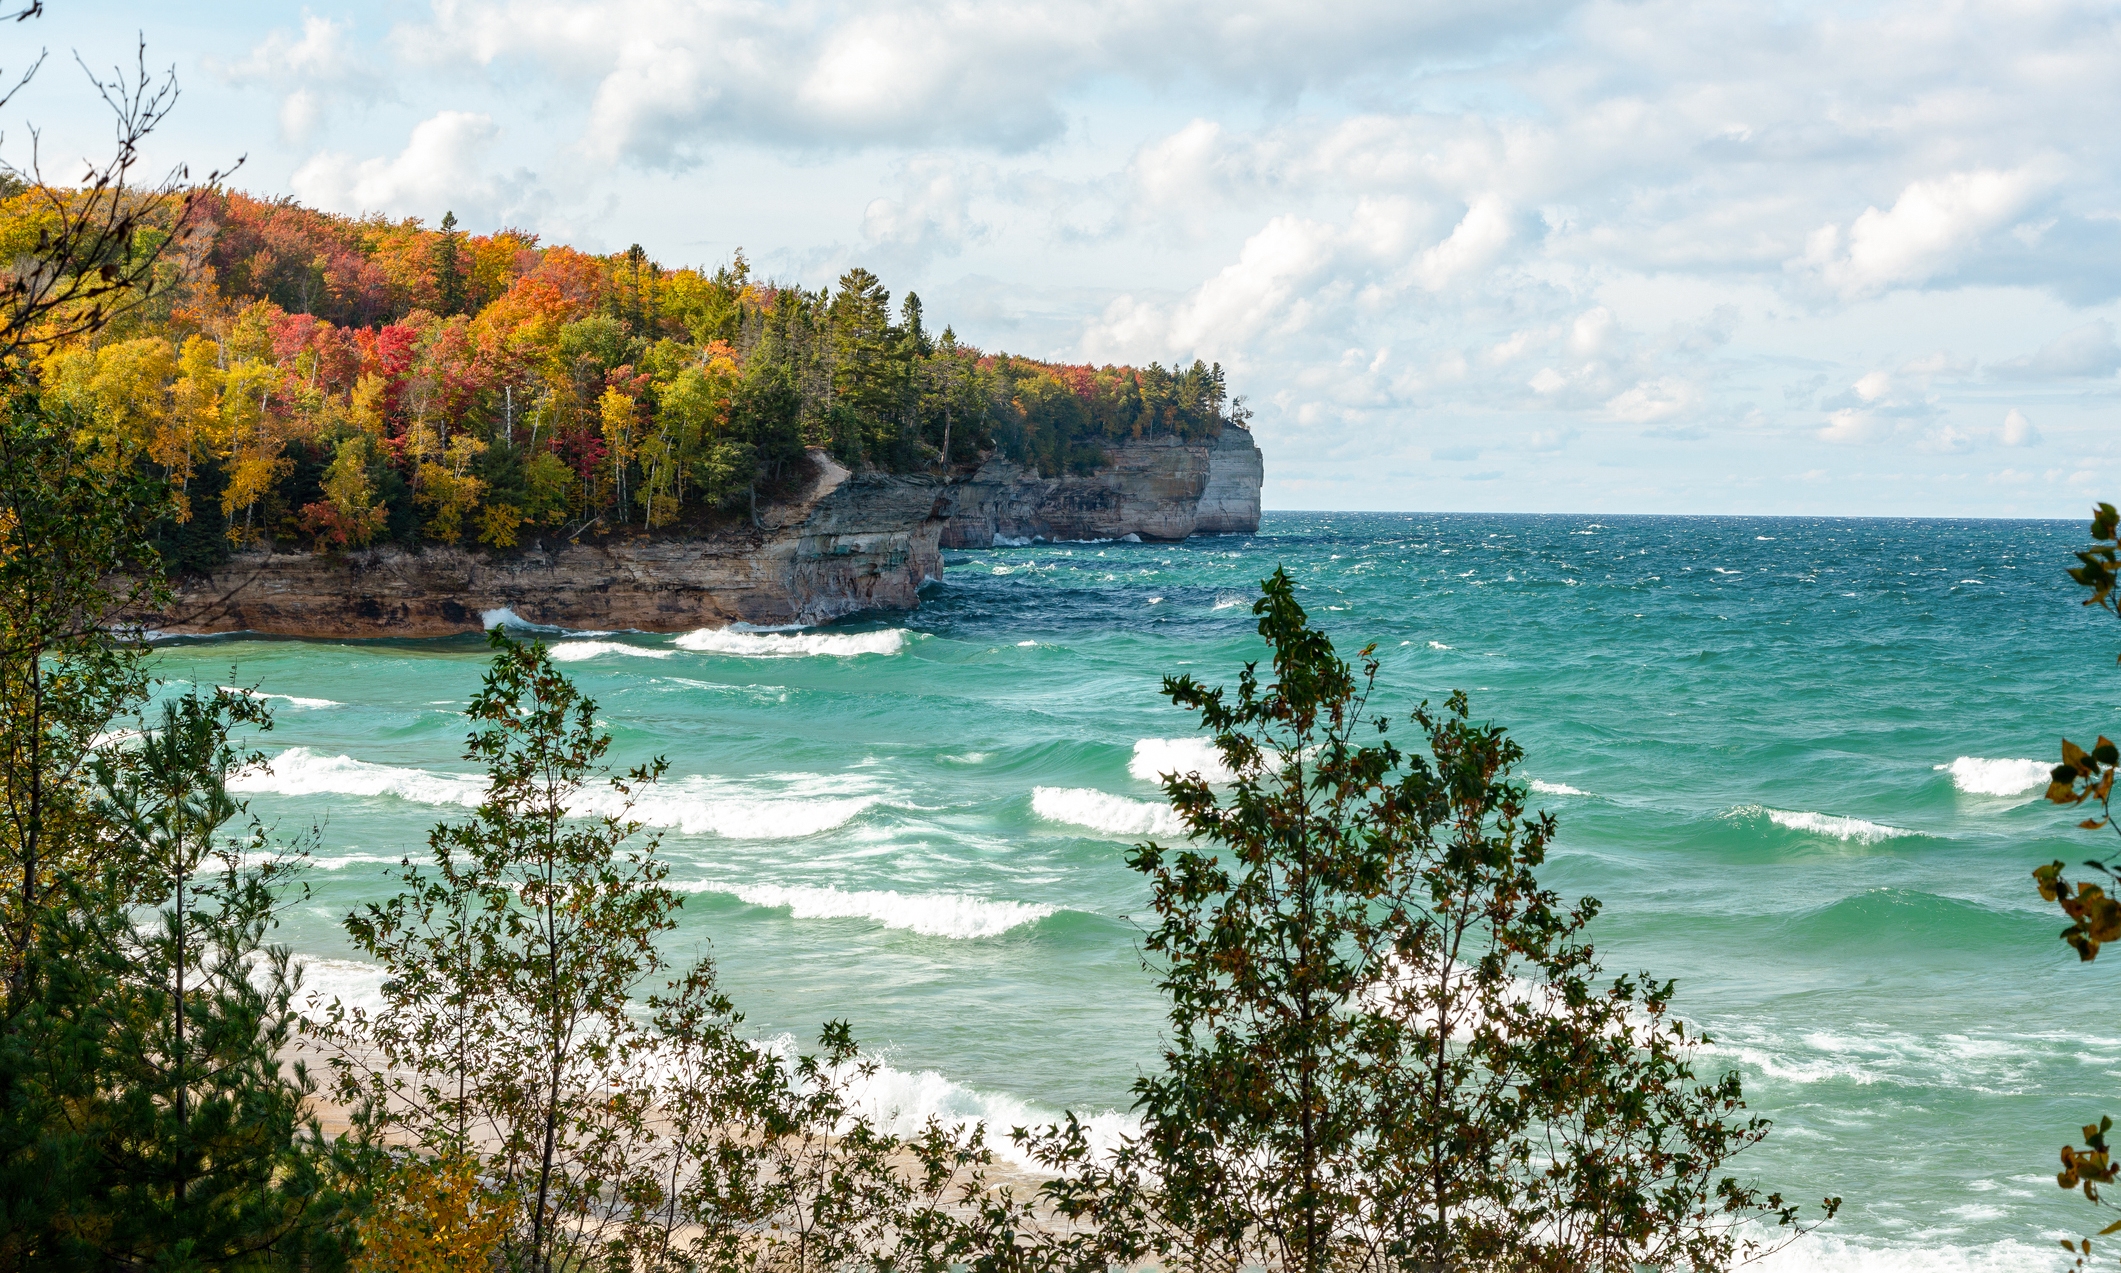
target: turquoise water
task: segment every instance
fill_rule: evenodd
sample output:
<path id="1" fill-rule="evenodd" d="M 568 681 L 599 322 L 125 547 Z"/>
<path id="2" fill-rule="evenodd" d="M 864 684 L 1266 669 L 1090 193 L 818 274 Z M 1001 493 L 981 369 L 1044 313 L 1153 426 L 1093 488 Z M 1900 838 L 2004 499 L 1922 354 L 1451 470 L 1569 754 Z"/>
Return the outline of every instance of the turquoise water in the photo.
<path id="1" fill-rule="evenodd" d="M 2077 523 L 1269 514 L 1260 534 L 1163 545 L 1073 544 L 955 553 L 918 613 L 793 634 L 546 635 L 609 722 L 620 759 L 667 755 L 672 779 L 644 809 L 689 894 L 677 948 L 711 950 L 756 1032 L 802 1036 L 841 1016 L 890 1061 L 871 1100 L 912 1120 L 932 1110 L 1015 1123 L 1056 1110 L 1123 1111 L 1129 1080 L 1154 1053 L 1162 1013 L 1133 951 L 1144 890 L 1122 863 L 1128 843 L 1165 824 L 1152 774 L 1200 753 L 1190 720 L 1156 693 L 1166 672 L 1225 679 L 1261 651 L 1247 610 L 1260 576 L 1284 563 L 1345 651 L 1378 641 L 1387 706 L 1467 688 L 1477 711 L 1512 727 L 1562 835 L 1546 880 L 1606 902 L 1595 931 L 1609 966 L 1679 977 L 1681 1010 L 1711 1033 L 1777 1131 L 1746 1165 L 1796 1198 L 1846 1197 L 1842 1221 L 1771 1263 L 1788 1269 L 2049 1268 L 2093 1216 L 2051 1183 L 2062 1130 L 2121 1105 L 2121 1030 L 2098 1017 L 2121 970 L 2078 966 L 2031 888 L 2030 867 L 2095 845 L 2036 795 L 2059 734 L 2091 735 L 2121 719 L 2121 626 L 2083 609 L 2062 571 L 2083 530 Z M 253 808 L 288 831 L 322 824 L 312 897 L 285 929 L 321 990 L 357 997 L 375 985 L 336 929 L 338 916 L 387 890 L 386 865 L 477 798 L 458 753 L 486 654 L 480 639 L 357 643 L 232 638 L 167 642 L 157 659 L 165 678 L 279 694 L 275 772 L 250 781 Z"/>

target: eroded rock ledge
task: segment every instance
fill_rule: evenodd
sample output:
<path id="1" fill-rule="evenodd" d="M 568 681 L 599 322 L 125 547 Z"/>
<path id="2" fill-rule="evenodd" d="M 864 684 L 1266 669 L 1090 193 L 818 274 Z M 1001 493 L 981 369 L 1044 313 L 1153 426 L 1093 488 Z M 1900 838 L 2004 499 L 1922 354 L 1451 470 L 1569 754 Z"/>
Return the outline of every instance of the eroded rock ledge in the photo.
<path id="1" fill-rule="evenodd" d="M 1248 432 L 1232 427 L 1211 443 L 1150 439 L 1115 448 L 1113 466 L 1092 475 L 1049 478 L 996 459 L 966 478 L 853 474 L 814 450 L 815 477 L 801 498 L 760 509 L 760 524 L 703 537 L 614 539 L 591 543 L 539 543 L 505 558 L 443 547 L 415 553 L 391 546 L 336 555 L 254 553 L 238 555 L 212 575 L 184 581 L 167 612 L 141 617 L 150 628 L 183 635 L 240 631 L 322 638 L 423 637 L 478 631 L 487 613 L 507 608 L 524 621 L 570 628 L 669 632 L 741 622 L 760 626 L 820 623 L 861 611 L 915 609 L 923 583 L 942 575 L 941 547 L 986 547 L 1003 538 L 1180 540 L 1193 533 L 1253 532 L 1259 524 L 1260 455 Z"/>
<path id="2" fill-rule="evenodd" d="M 944 548 L 987 548 L 999 542 L 1120 539 L 1132 534 L 1143 540 L 1178 541 L 1195 534 L 1250 533 L 1259 529 L 1263 459 L 1248 430 L 1227 426 L 1216 439 L 1191 443 L 1169 436 L 1132 441 L 1112 450 L 1112 465 L 1093 474 L 1047 477 L 997 456 L 959 484 L 953 513 L 940 539 Z"/>

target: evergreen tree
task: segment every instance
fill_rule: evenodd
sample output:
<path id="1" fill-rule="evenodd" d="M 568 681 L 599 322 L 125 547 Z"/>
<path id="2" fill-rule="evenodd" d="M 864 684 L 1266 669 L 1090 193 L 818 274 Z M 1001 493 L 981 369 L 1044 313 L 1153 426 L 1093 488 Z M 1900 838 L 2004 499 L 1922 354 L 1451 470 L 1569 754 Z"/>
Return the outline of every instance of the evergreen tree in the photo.
<path id="1" fill-rule="evenodd" d="M 1410 714 L 1425 751 L 1402 754 L 1368 704 L 1378 663 L 1367 648 L 1358 674 L 1308 622 L 1291 579 L 1278 569 L 1253 609 L 1272 655 L 1272 680 L 1247 663 L 1233 693 L 1180 676 L 1164 682 L 1171 701 L 1197 711 L 1234 779 L 1222 793 L 1198 774 L 1167 774 L 1163 785 L 1194 842 L 1180 849 L 1140 845 L 1129 863 L 1149 880 L 1154 917 L 1145 952 L 1171 1005 L 1163 1065 L 1134 1086 L 1144 1130 L 1107 1160 L 1091 1154 L 1078 1124 L 1025 1140 L 1061 1175 L 1044 1198 L 1072 1227 L 1040 1242 L 1017 1238 L 990 1260 L 1037 1255 L 1079 1270 L 1146 1261 L 1187 1270 L 1633 1270 L 1639 1267 L 1721 1268 L 1760 1249 L 1746 1222 L 1795 1226 L 1797 1209 L 1727 1174 L 1729 1159 L 1767 1134 L 1766 1121 L 1746 1116 L 1736 1074 L 1697 1077 L 1690 1058 L 1701 1039 L 1671 1017 L 1672 983 L 1603 975 L 1584 934 L 1598 903 L 1568 903 L 1536 882 L 1555 823 L 1526 809 L 1517 747 L 1500 728 L 1474 722 L 1463 694 Z"/>
<path id="2" fill-rule="evenodd" d="M 436 293 L 441 315 L 445 318 L 465 312 L 467 296 L 460 246 L 461 235 L 456 231 L 457 221 L 452 211 L 446 211 L 433 246 Z"/>

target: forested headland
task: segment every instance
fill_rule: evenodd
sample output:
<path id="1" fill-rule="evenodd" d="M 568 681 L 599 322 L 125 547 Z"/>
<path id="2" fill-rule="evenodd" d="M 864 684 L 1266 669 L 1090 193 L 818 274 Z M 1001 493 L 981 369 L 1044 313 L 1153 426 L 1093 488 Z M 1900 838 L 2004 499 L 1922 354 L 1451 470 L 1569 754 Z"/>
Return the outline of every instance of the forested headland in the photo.
<path id="1" fill-rule="evenodd" d="M 983 351 L 928 320 L 917 294 L 894 298 L 877 276 L 856 267 L 820 291 L 757 278 L 741 252 L 716 269 L 665 268 L 637 246 L 605 256 L 544 243 L 527 231 L 464 232 L 454 220 L 349 218 L 213 187 L 170 198 L 141 217 L 137 234 L 158 252 L 146 298 L 97 330 L 46 346 L 38 368 L 45 401 L 112 465 L 138 465 L 172 488 L 171 511 L 156 531 L 163 562 L 180 571 L 208 569 L 245 546 L 335 551 L 389 542 L 511 549 L 531 537 L 698 530 L 742 520 L 804 476 L 804 448 L 821 445 L 850 468 L 898 472 L 944 471 L 997 453 L 1050 474 L 1092 471 L 1106 463 L 1108 444 L 1143 436 L 1214 437 L 1242 404 L 1228 401 L 1221 366 L 1073 366 Z M 18 183 L 0 208 L 0 255 L 31 255 L 65 215 L 47 192 Z"/>

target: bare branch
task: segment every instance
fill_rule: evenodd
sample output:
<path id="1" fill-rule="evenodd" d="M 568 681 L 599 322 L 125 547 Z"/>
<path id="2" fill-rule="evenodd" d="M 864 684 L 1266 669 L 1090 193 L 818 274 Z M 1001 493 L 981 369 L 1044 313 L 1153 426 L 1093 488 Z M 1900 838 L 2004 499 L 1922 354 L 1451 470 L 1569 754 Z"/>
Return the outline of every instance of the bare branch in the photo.
<path id="1" fill-rule="evenodd" d="M 166 284 L 156 271 L 172 244 L 182 248 L 203 229 L 193 215 L 200 190 L 215 187 L 228 173 L 211 172 L 202 186 L 191 185 L 188 167 L 179 163 L 151 185 L 135 184 L 142 143 L 167 117 L 181 96 L 174 67 L 158 76 L 147 67 L 142 37 L 132 70 L 116 66 L 107 80 L 75 57 L 113 117 L 115 152 L 103 162 L 87 161 L 77 187 L 55 186 L 45 180 L 41 164 L 41 139 L 34 129 L 29 170 L 0 162 L 0 173 L 24 184 L 34 197 L 27 215 L 41 226 L 35 248 L 0 266 L 0 360 L 91 334 L 157 295 Z"/>

